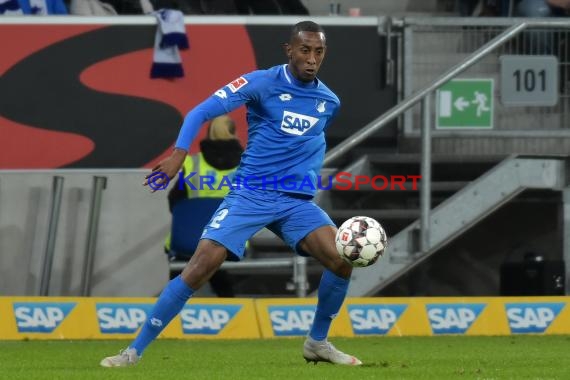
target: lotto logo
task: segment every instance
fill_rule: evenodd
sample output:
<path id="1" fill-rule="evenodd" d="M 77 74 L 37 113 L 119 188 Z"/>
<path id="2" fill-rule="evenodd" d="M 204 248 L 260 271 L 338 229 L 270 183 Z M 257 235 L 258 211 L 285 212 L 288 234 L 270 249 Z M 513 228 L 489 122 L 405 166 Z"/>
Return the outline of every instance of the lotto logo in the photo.
<path id="1" fill-rule="evenodd" d="M 181 312 L 180 316 L 182 323 L 182 329 L 185 334 L 197 334 L 216 335 L 220 333 L 223 329 L 235 316 L 242 307 L 239 305 L 205 305 L 193 304 L 191 305 L 186 305 Z"/>
<path id="2" fill-rule="evenodd" d="M 406 309 L 408 305 L 400 304 L 396 304 L 392 305 L 348 305 L 347 308 L 354 334 L 357 335 L 362 335 L 377 334 L 382 335 L 387 334 L 397 321 L 401 315 Z"/>
<path id="3" fill-rule="evenodd" d="M 565 303 L 506 303 L 505 307 L 510 328 L 512 333 L 544 333 L 546 330 L 556 318 L 565 305 Z"/>
<path id="4" fill-rule="evenodd" d="M 75 302 L 69 303 L 41 303 L 24 302 L 20 303 L 13 303 L 13 308 L 18 330 L 21 333 L 27 332 L 40 333 L 51 333 L 56 329 L 72 310 L 76 304 Z"/>
<path id="5" fill-rule="evenodd" d="M 234 93 L 238 91 L 241 87 L 245 86 L 248 82 L 244 77 L 240 77 L 231 82 L 227 85 L 231 92 Z"/>
<path id="6" fill-rule="evenodd" d="M 96 310 L 100 332 L 104 334 L 134 334 L 144 322 L 150 313 L 153 306 L 152 304 L 127 304 L 105 303 L 96 303 Z"/>
<path id="7" fill-rule="evenodd" d="M 284 111 L 283 116 L 281 127 L 281 130 L 291 134 L 298 135 L 302 135 L 306 133 L 311 128 L 316 125 L 319 120 L 318 118 L 313 117 L 288 111 Z"/>
<path id="8" fill-rule="evenodd" d="M 429 321 L 434 334 L 464 334 L 471 326 L 485 307 L 487 304 L 426 304 Z"/>
<path id="9" fill-rule="evenodd" d="M 275 336 L 305 336 L 308 332 L 314 319 L 315 310 L 315 306 L 310 305 L 302 306 L 269 306 L 268 309 L 273 332 Z"/>

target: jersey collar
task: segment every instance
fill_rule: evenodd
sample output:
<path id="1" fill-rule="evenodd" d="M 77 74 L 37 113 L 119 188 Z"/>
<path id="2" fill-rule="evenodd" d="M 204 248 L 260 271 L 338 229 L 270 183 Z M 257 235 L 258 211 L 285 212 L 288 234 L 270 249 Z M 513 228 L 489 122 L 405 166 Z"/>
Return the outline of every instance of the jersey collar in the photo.
<path id="1" fill-rule="evenodd" d="M 317 77 L 313 82 L 308 83 L 297 80 L 291 73 L 288 68 L 288 64 L 284 64 L 282 67 L 283 73 L 286 79 L 289 83 L 294 85 L 297 86 L 305 88 L 316 88 L 320 86 L 320 82 Z"/>

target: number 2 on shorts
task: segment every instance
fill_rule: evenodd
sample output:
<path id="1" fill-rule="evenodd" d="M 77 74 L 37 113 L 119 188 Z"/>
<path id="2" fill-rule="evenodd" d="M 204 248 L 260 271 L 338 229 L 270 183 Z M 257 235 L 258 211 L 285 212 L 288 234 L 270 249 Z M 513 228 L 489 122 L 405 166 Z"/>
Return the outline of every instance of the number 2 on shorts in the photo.
<path id="1" fill-rule="evenodd" d="M 228 213 L 228 209 L 223 209 L 218 212 L 218 213 L 212 220 L 209 225 L 211 227 L 216 229 L 220 227 L 219 221 L 220 222 L 226 217 Z"/>

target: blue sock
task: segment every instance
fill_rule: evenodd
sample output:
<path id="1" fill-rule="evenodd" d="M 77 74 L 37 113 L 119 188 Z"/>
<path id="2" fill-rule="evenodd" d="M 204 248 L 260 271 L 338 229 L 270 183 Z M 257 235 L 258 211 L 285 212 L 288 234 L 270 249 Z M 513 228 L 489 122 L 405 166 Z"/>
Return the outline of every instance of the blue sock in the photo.
<path id="1" fill-rule="evenodd" d="M 145 349 L 160 333 L 182 309 L 187 301 L 195 292 L 178 276 L 170 281 L 161 294 L 151 312 L 134 341 L 129 347 L 137 349 L 137 354 L 141 356 Z"/>
<path id="2" fill-rule="evenodd" d="M 320 341 L 325 340 L 328 334 L 332 320 L 338 313 L 344 301 L 347 291 L 349 283 L 349 279 L 344 279 L 337 276 L 328 270 L 325 270 L 321 279 L 318 292 L 318 303 L 313 324 L 309 334 L 312 339 Z"/>

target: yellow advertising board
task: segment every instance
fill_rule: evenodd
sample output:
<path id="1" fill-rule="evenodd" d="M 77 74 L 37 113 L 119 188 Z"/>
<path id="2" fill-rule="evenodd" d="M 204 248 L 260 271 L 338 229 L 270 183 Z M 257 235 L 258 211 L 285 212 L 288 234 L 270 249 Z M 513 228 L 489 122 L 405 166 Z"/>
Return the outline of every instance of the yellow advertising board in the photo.
<path id="1" fill-rule="evenodd" d="M 296 298 L 294 299 L 260 299 L 255 301 L 256 308 L 260 325 L 261 336 L 264 338 L 275 337 L 283 337 L 306 336 L 313 321 L 317 302 L 317 298 Z M 353 336 L 346 320 L 339 313 L 339 316 L 332 325 L 330 333 L 331 336 Z"/>
<path id="2" fill-rule="evenodd" d="M 495 335 L 528 334 L 570 334 L 570 297 L 512 297 L 354 298 L 347 299 L 332 324 L 330 332 L 331 337 L 377 336 Z M 0 297 L 0 340 L 45 339 L 132 339 L 149 316 L 156 299 L 152 298 L 10 297 Z M 193 298 L 162 332 L 160 338 L 193 339 L 243 339 L 306 336 L 309 331 L 315 316 L 317 298 L 267 299 L 245 299 Z"/>
<path id="3" fill-rule="evenodd" d="M 0 297 L 0 339 L 10 340 L 19 339 L 126 339 L 133 338 L 147 318 L 156 300 L 155 298 L 88 298 L 66 297 Z M 160 336 L 166 338 L 224 338 L 229 339 L 256 338 L 260 336 L 253 299 L 227 299 L 211 298 L 209 299 L 195 299 L 187 304 L 180 313 L 166 328 Z"/>
<path id="4" fill-rule="evenodd" d="M 570 297 L 487 297 L 379 298 L 348 298 L 332 323 L 330 336 L 426 336 L 449 335 L 499 335 L 522 334 L 570 334 L 570 310 L 566 306 Z M 314 318 L 316 299 L 268 299 L 255 301 L 262 337 L 306 336 Z"/>
<path id="5" fill-rule="evenodd" d="M 499 335 L 522 334 L 570 334 L 570 311 L 566 306 L 570 299 L 569 297 L 468 297 L 464 298 L 454 297 L 426 297 L 424 298 L 351 298 L 346 301 L 342 310 L 348 314 L 348 322 L 353 335 L 422 336 L 450 335 Z"/>

